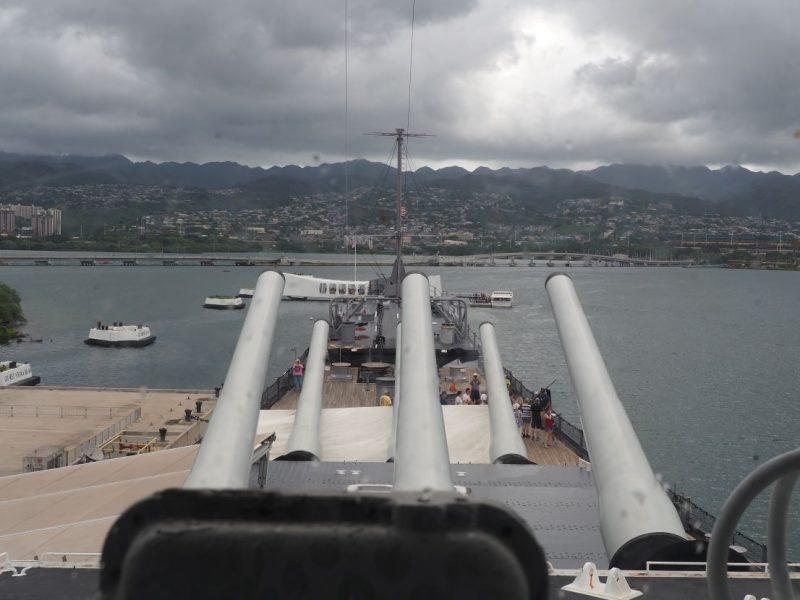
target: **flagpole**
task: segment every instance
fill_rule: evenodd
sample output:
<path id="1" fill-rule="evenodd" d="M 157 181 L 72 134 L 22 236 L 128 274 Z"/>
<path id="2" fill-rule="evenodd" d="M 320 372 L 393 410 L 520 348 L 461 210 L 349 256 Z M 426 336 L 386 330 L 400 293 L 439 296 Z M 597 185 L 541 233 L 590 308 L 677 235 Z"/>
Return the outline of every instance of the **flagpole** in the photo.
<path id="1" fill-rule="evenodd" d="M 354 255 L 354 285 L 358 285 L 356 284 L 357 278 L 357 238 L 354 237 L 353 243 Z"/>

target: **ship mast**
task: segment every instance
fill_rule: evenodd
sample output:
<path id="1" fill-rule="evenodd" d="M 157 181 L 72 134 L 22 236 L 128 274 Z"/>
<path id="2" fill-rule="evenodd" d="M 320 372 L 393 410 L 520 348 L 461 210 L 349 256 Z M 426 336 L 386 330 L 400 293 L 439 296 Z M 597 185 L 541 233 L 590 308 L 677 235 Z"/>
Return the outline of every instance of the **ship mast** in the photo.
<path id="1" fill-rule="evenodd" d="M 402 160 L 404 139 L 412 137 L 432 137 L 432 134 L 416 133 L 410 133 L 402 128 L 398 128 L 393 132 L 378 132 L 367 134 L 372 135 L 388 137 L 395 137 L 397 160 L 396 187 L 396 226 L 395 230 L 396 246 L 396 261 L 389 282 L 391 291 L 388 295 L 400 296 L 400 285 L 404 271 L 402 264 L 402 231 L 403 209 L 403 164 Z"/>
<path id="2" fill-rule="evenodd" d="M 396 205 L 396 261 L 398 265 L 401 260 L 402 250 L 402 215 L 403 188 L 402 151 L 404 130 L 399 127 L 396 131 L 397 157 L 397 166 L 396 189 L 397 196 Z"/>

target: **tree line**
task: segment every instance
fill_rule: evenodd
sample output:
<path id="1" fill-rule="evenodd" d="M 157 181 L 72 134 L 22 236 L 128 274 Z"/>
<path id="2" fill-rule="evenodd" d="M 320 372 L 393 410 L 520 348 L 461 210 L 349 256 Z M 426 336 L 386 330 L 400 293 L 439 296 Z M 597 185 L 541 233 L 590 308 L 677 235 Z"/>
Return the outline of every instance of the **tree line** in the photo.
<path id="1" fill-rule="evenodd" d="M 15 327 L 24 322 L 24 317 L 21 306 L 21 300 L 19 295 L 16 290 L 4 283 L 0 282 L 0 343 L 6 344 L 17 335 Z"/>

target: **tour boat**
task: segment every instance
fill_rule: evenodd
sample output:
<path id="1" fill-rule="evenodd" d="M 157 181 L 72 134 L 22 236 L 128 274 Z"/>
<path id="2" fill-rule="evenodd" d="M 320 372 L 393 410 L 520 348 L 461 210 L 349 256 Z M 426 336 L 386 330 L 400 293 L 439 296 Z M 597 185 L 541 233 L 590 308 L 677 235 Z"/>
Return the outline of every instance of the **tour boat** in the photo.
<path id="1" fill-rule="evenodd" d="M 491 304 L 490 295 L 482 292 L 474 292 L 476 293 L 469 294 L 465 296 L 463 295 L 457 295 L 457 297 L 466 298 L 470 307 L 487 308 L 491 308 Z"/>
<path id="2" fill-rule="evenodd" d="M 240 288 L 239 292 L 238 292 L 237 296 L 241 298 L 252 298 L 254 294 L 254 290 L 251 288 Z"/>
<path id="3" fill-rule="evenodd" d="M 226 309 L 242 309 L 246 306 L 241 297 L 225 296 L 218 296 L 210 296 L 205 299 L 204 308 L 217 309 L 225 310 Z"/>
<path id="4" fill-rule="evenodd" d="M 137 347 L 146 346 L 155 342 L 156 338 L 152 333 L 149 327 L 145 325 L 125 325 L 120 322 L 116 322 L 109 325 L 105 325 L 98 321 L 97 326 L 90 329 L 89 335 L 85 342 L 86 344 L 107 347 Z"/>
<path id="5" fill-rule="evenodd" d="M 33 386 L 39 384 L 41 380 L 39 376 L 33 376 L 31 365 L 28 363 L 13 361 L 0 361 L 0 387 L 21 386 Z"/>
<path id="6" fill-rule="evenodd" d="M 513 291 L 493 291 L 490 297 L 490 303 L 492 308 L 511 308 L 513 304 Z"/>

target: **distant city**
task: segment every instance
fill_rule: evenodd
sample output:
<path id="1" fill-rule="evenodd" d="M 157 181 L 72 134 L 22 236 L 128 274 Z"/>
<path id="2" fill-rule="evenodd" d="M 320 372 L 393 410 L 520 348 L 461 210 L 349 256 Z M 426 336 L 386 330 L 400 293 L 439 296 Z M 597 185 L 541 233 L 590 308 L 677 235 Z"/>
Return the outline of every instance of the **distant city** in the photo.
<path id="1" fill-rule="evenodd" d="M 660 259 L 691 258 L 699 262 L 763 263 L 795 268 L 800 248 L 800 187 L 793 177 L 730 168 L 714 171 L 698 167 L 669 170 L 669 180 L 657 167 L 609 166 L 587 173 L 541 168 L 464 171 L 455 167 L 438 171 L 424 169 L 408 174 L 403 205 L 403 242 L 408 252 L 455 255 L 551 250 L 595 254 L 623 254 Z M 0 248 L 84 249 L 178 252 L 221 250 L 254 250 L 338 252 L 357 243 L 365 253 L 392 251 L 397 208 L 393 187 L 393 169 L 365 161 L 355 161 L 350 174 L 351 189 L 346 190 L 340 165 L 252 169 L 236 165 L 173 165 L 167 174 L 157 171 L 166 165 L 148 165 L 147 179 L 168 179 L 154 184 L 95 181 L 143 177 L 119 173 L 139 165 L 114 156 L 117 171 L 69 172 L 70 182 L 52 182 L 66 177 L 63 159 L 55 172 L 34 180 L 7 182 L 0 198 Z M 49 164 L 43 159 L 33 164 L 41 171 Z M 650 181 L 654 189 L 641 189 Z M 186 185 L 193 178 L 202 183 Z"/>
<path id="2" fill-rule="evenodd" d="M 0 204 L 0 235 L 9 235 L 23 238 L 35 236 L 44 237 L 56 235 L 61 235 L 61 210 L 54 208 L 46 209 L 32 205 L 27 206 L 16 204 Z"/>

